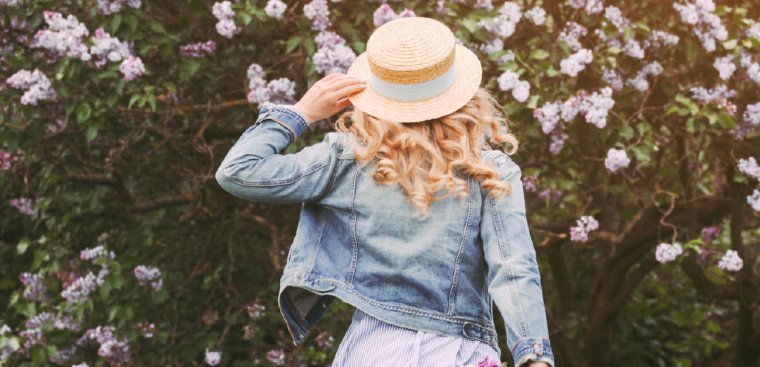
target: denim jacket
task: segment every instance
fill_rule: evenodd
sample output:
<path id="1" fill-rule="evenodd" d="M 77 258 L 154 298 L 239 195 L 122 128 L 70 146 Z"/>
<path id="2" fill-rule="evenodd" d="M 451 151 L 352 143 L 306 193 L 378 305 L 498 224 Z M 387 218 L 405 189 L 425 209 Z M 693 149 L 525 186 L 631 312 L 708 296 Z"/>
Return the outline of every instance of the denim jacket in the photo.
<path id="1" fill-rule="evenodd" d="M 529 361 L 542 361 L 554 367 L 554 358 L 550 343 L 540 276 L 526 215 L 520 167 L 508 156 L 499 150 L 482 149 L 481 158 L 493 166 L 512 187 L 511 196 L 501 199 L 492 199 L 475 179 L 468 179 L 468 199 L 463 200 L 454 195 L 431 204 L 432 216 L 421 220 L 398 185 L 379 185 L 373 179 L 374 161 L 362 167 L 355 162 L 352 146 L 357 143 L 352 133 L 328 132 L 322 141 L 290 154 L 280 154 L 284 148 L 293 143 L 308 127 L 305 119 L 287 105 L 264 103 L 254 124 L 247 128 L 227 154 L 214 176 L 224 190 L 247 201 L 274 203 L 301 203 L 300 219 L 280 282 L 278 301 L 280 311 L 296 346 L 301 345 L 334 299 L 338 298 L 386 322 L 413 329 L 479 340 L 492 346 L 501 354 L 493 318 L 493 302 L 498 307 L 505 323 L 506 339 L 517 367 L 527 365 Z"/>

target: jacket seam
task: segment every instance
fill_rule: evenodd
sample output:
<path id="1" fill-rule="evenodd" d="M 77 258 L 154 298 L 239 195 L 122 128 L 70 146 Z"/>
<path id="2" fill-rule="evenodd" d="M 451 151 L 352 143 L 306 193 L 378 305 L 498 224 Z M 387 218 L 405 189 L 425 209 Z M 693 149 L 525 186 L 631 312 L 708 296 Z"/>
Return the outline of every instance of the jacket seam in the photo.
<path id="1" fill-rule="evenodd" d="M 349 273 L 347 278 L 349 287 L 349 289 L 353 289 L 353 280 L 358 260 L 358 241 L 356 231 L 356 227 L 358 219 L 354 206 L 356 191 L 356 182 L 360 173 L 363 169 L 359 166 L 354 174 L 352 182 L 351 195 L 349 199 L 349 205 L 352 216 L 351 228 L 353 245 L 351 262 L 349 266 Z"/>
<path id="2" fill-rule="evenodd" d="M 519 301 L 518 303 L 519 296 L 517 292 L 514 288 L 514 284 L 510 279 L 514 279 L 514 270 L 510 264 L 509 266 L 509 261 L 505 261 L 504 254 L 502 250 L 502 245 L 505 247 L 509 247 L 510 241 L 504 238 L 504 233 L 501 229 L 504 227 L 502 218 L 496 207 L 496 200 L 490 196 L 489 199 L 492 209 L 492 214 L 494 217 L 494 225 L 496 228 L 496 232 L 503 263 L 510 278 L 506 281 L 511 296 L 510 298 L 518 316 L 518 321 L 520 328 L 520 335 L 524 337 L 527 335 L 526 327 L 524 324 L 524 314 Z"/>
<path id="3" fill-rule="evenodd" d="M 319 254 L 321 247 L 322 243 L 321 239 L 322 239 L 324 229 L 326 225 L 326 221 L 324 215 L 320 215 L 320 229 L 319 236 L 318 236 L 316 249 L 314 254 L 309 272 L 313 272 L 316 262 L 316 260 Z"/>
<path id="4" fill-rule="evenodd" d="M 448 302 L 447 313 L 449 316 L 453 313 L 455 297 L 456 297 L 456 291 L 458 284 L 459 267 L 464 246 L 466 242 L 467 234 L 471 219 L 473 210 L 473 194 L 469 179 L 468 181 L 468 207 L 467 218 L 463 229 L 463 233 L 458 247 L 458 251 L 455 260 L 454 272 L 452 281 L 452 285 L 450 289 Z"/>
<path id="5" fill-rule="evenodd" d="M 243 186 L 260 187 L 273 186 L 277 186 L 291 184 L 303 178 L 304 177 L 317 171 L 329 164 L 329 157 L 327 160 L 316 163 L 302 172 L 299 173 L 290 178 L 281 180 L 271 181 L 259 181 L 243 180 L 227 175 L 221 175 L 227 180 Z"/>

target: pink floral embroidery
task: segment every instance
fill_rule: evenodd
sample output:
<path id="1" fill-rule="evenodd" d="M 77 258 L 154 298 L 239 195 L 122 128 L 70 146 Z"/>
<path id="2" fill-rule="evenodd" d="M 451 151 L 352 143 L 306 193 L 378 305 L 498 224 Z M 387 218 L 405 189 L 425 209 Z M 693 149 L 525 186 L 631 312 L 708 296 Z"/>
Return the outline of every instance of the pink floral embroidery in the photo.
<path id="1" fill-rule="evenodd" d="M 501 366 L 501 362 L 497 359 L 492 361 L 487 355 L 485 358 L 478 363 L 477 367 L 499 367 Z"/>

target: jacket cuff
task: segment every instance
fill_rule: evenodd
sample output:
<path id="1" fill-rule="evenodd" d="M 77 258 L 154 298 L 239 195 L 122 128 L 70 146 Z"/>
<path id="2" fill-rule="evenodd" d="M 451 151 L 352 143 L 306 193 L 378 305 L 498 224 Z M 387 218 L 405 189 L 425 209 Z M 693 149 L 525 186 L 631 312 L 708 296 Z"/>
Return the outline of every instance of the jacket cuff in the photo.
<path id="1" fill-rule="evenodd" d="M 545 338 L 529 338 L 520 339 L 512 349 L 512 353 L 516 367 L 527 367 L 532 362 L 542 362 L 547 363 L 550 367 L 555 367 L 554 358 L 549 339 Z"/>
<path id="2" fill-rule="evenodd" d="M 308 123 L 305 118 L 293 109 L 292 110 L 292 105 L 276 104 L 269 102 L 264 102 L 259 109 L 259 115 L 257 119 L 257 123 L 266 119 L 271 119 L 289 130 L 292 144 L 297 139 L 308 129 Z"/>

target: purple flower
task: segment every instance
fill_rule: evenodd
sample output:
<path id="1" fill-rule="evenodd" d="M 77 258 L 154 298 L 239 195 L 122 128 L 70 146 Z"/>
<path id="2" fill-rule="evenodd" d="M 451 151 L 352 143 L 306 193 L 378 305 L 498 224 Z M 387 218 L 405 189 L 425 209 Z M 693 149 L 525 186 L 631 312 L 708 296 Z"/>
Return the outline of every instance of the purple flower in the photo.
<path id="1" fill-rule="evenodd" d="M 131 55 L 121 63 L 119 70 L 124 74 L 124 80 L 130 81 L 140 76 L 145 72 L 145 68 L 143 63 L 140 57 L 135 56 Z"/>
<path id="2" fill-rule="evenodd" d="M 329 17 L 329 12 L 328 5 L 326 0 L 312 0 L 312 1 L 304 5 L 303 10 L 304 14 L 308 19 L 312 21 L 312 29 L 322 31 L 327 29 L 331 24 Z"/>
<path id="3" fill-rule="evenodd" d="M 269 0 L 266 5 L 264 10 L 267 15 L 276 19 L 281 19 L 284 13 L 287 8 L 286 4 L 279 0 Z"/>
<path id="4" fill-rule="evenodd" d="M 12 87 L 26 91 L 21 98 L 21 103 L 25 105 L 37 105 L 39 101 L 56 99 L 57 95 L 55 91 L 52 87 L 51 81 L 38 69 L 34 69 L 33 71 L 21 70 L 17 72 L 5 81 Z"/>
<path id="5" fill-rule="evenodd" d="M 22 295 L 26 299 L 32 301 L 42 301 L 48 298 L 46 294 L 47 290 L 46 286 L 42 282 L 42 278 L 39 274 L 35 274 L 24 272 L 19 275 L 19 279 L 21 283 L 26 287 Z"/>
<path id="6" fill-rule="evenodd" d="M 593 53 L 587 49 L 581 48 L 575 53 L 564 59 L 560 63 L 560 68 L 562 73 L 574 77 L 581 71 L 585 69 L 586 65 L 592 62 L 593 58 Z"/>
<path id="7" fill-rule="evenodd" d="M 316 342 L 319 348 L 326 349 L 331 348 L 333 345 L 334 339 L 332 335 L 327 331 L 324 331 L 319 334 L 318 334 L 316 338 Z"/>
<path id="8" fill-rule="evenodd" d="M 61 13 L 50 11 L 43 11 L 43 17 L 49 28 L 38 31 L 34 36 L 30 45 L 33 48 L 44 48 L 52 52 L 54 57 L 72 57 L 87 61 L 91 58 L 88 48 L 84 43 L 84 38 L 90 34 L 85 25 L 79 22 L 73 15 L 68 15 L 65 19 Z"/>
<path id="9" fill-rule="evenodd" d="M 630 160 L 626 154 L 625 150 L 621 149 L 611 148 L 608 152 L 604 162 L 606 167 L 609 171 L 614 172 L 622 168 L 628 167 Z"/>
<path id="10" fill-rule="evenodd" d="M 92 38 L 93 44 L 90 48 L 90 54 L 95 60 L 95 65 L 98 67 L 104 66 L 107 62 L 114 62 L 124 60 L 132 54 L 130 43 L 122 42 L 105 31 L 101 28 L 98 28 Z"/>
<path id="11" fill-rule="evenodd" d="M 727 250 L 726 252 L 719 262 L 718 265 L 719 268 L 726 271 L 739 271 L 743 266 L 743 261 L 735 250 Z"/>
<path id="12" fill-rule="evenodd" d="M 330 31 L 321 31 L 315 38 L 318 48 L 312 58 L 316 70 L 320 73 L 327 74 L 336 72 L 345 73 L 356 58 L 354 51 L 345 45 L 345 40 L 339 35 Z"/>
<path id="13" fill-rule="evenodd" d="M 13 154 L 4 150 L 0 150 L 0 170 L 7 171 L 11 169 L 13 162 L 17 162 L 20 160 L 20 156 L 17 154 Z"/>
<path id="14" fill-rule="evenodd" d="M 105 15 L 109 15 L 115 13 L 121 12 L 126 5 L 135 9 L 139 9 L 141 6 L 141 0 L 98 0 L 98 7 L 101 12 Z"/>
<path id="15" fill-rule="evenodd" d="M 184 45 L 181 49 L 182 55 L 188 57 L 201 58 L 205 57 L 214 53 L 216 49 L 216 43 L 212 40 L 208 40 L 210 41 L 193 43 Z"/>
<path id="16" fill-rule="evenodd" d="M 145 266 L 143 265 L 138 265 L 134 270 L 134 274 L 138 281 L 141 286 L 145 286 L 149 284 L 154 290 L 159 291 L 162 287 L 163 281 L 160 270 L 158 268 Z"/>
<path id="17" fill-rule="evenodd" d="M 205 351 L 205 363 L 209 365 L 210 366 L 215 366 L 219 364 L 221 360 L 221 351 L 215 351 L 209 350 L 208 347 Z"/>
<path id="18" fill-rule="evenodd" d="M 681 255 L 683 251 L 681 245 L 678 243 L 671 244 L 665 243 L 660 243 L 656 249 L 655 256 L 657 261 L 664 264 L 665 263 L 675 260 L 677 256 Z"/>
<path id="19" fill-rule="evenodd" d="M 707 226 L 709 227 L 704 227 L 701 231 L 701 237 L 704 244 L 708 244 L 712 242 L 719 234 L 721 229 L 719 226 Z"/>
<path id="20" fill-rule="evenodd" d="M 577 242 L 586 242 L 588 239 L 588 233 L 599 228 L 599 223 L 591 216 L 583 216 L 577 220 L 576 226 L 570 228 L 571 240 Z"/>
<path id="21" fill-rule="evenodd" d="M 285 364 L 285 354 L 283 350 L 281 349 L 274 349 L 276 350 L 271 350 L 267 352 L 266 356 L 267 360 L 268 360 L 276 365 L 281 366 Z"/>
<path id="22" fill-rule="evenodd" d="M 20 197 L 18 198 L 14 198 L 9 201 L 10 205 L 15 207 L 23 214 L 31 217 L 36 219 L 38 212 L 33 206 L 33 199 L 24 197 Z"/>

